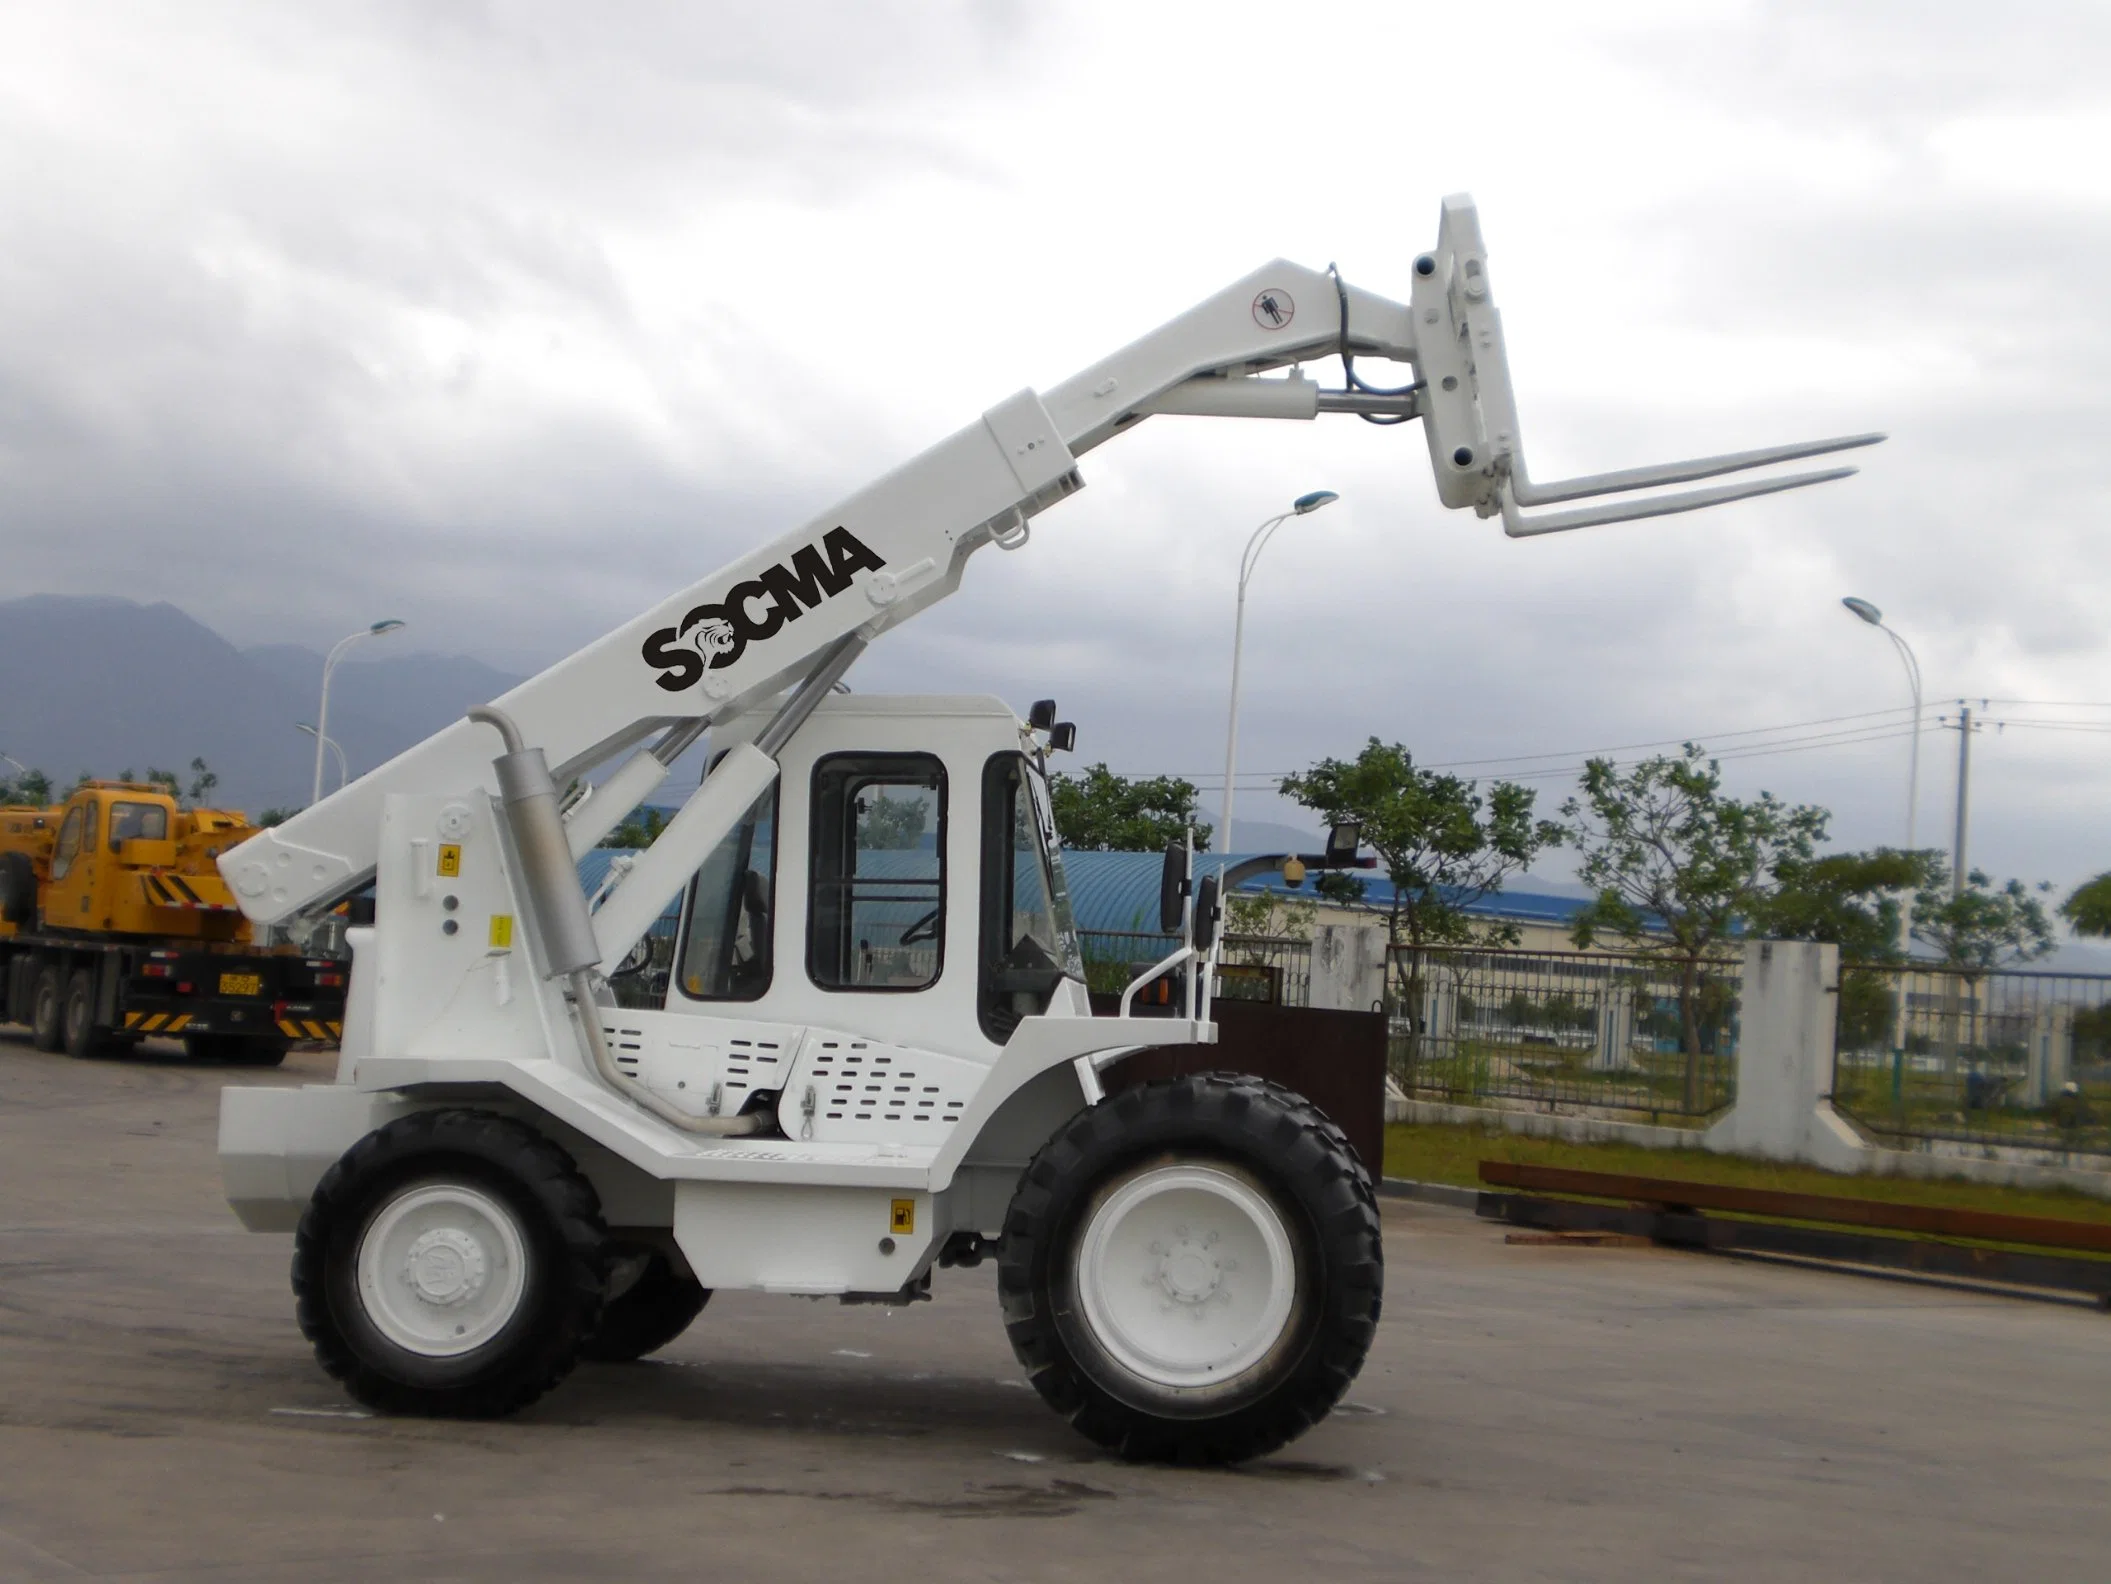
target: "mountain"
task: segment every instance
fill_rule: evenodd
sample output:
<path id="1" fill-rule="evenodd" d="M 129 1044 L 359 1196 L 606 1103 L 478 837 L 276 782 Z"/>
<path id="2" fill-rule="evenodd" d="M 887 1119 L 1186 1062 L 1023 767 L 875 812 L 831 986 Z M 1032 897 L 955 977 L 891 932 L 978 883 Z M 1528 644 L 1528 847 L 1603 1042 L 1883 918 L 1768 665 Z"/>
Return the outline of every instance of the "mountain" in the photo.
<path id="1" fill-rule="evenodd" d="M 489 702 L 519 684 L 522 679 L 468 657 L 388 653 L 386 639 L 356 647 L 343 658 L 333 676 L 331 694 L 331 737 L 343 741 L 335 726 L 342 712 L 365 717 L 411 734 L 403 746 L 419 741 L 459 718 L 469 707 Z M 293 682 L 311 701 L 305 720 L 312 724 L 326 656 L 298 645 L 270 645 L 242 651 L 253 663 Z"/>
<path id="2" fill-rule="evenodd" d="M 323 656 L 294 645 L 242 651 L 171 604 L 45 594 L 0 603 L 0 750 L 66 786 L 83 769 L 105 777 L 163 767 L 187 776 L 191 758 L 203 757 L 220 778 L 214 802 L 251 811 L 306 804 L 311 789 L 314 742 L 295 727 L 316 717 Z M 488 701 L 519 680 L 466 658 L 405 654 L 341 663 L 333 679 L 329 728 L 355 776 L 421 740 L 471 704 Z"/>

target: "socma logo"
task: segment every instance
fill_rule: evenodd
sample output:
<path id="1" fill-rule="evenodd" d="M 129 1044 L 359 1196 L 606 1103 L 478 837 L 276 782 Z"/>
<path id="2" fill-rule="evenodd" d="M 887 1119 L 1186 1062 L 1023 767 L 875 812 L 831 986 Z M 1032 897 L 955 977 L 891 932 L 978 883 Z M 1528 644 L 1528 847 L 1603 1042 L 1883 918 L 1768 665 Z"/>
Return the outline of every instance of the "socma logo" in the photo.
<path id="1" fill-rule="evenodd" d="M 846 528 L 839 527 L 793 554 L 789 566 L 779 562 L 728 590 L 722 602 L 700 605 L 688 612 L 677 627 L 659 628 L 644 641 L 641 652 L 647 663 L 663 673 L 656 679 L 658 687 L 677 692 L 698 683 L 708 669 L 723 669 L 736 663 L 750 642 L 766 639 L 822 602 L 848 590 L 857 570 L 879 571 L 887 564 Z"/>

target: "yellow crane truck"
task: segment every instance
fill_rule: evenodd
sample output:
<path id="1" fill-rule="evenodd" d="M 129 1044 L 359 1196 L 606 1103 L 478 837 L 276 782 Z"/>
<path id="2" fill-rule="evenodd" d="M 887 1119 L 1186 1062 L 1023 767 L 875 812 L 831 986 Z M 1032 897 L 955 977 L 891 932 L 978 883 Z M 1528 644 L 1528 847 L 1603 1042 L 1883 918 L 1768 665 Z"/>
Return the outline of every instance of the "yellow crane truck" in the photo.
<path id="1" fill-rule="evenodd" d="M 126 1047 L 150 1035 L 180 1038 L 193 1058 L 237 1065 L 276 1066 L 295 1039 L 337 1039 L 342 1029 L 347 964 L 284 946 L 259 945 L 214 863 L 223 852 L 257 833 L 240 812 L 182 807 L 163 785 L 92 780 L 54 807 L 0 807 L 0 1021 L 28 1024 L 35 1048 L 85 1057 Z"/>

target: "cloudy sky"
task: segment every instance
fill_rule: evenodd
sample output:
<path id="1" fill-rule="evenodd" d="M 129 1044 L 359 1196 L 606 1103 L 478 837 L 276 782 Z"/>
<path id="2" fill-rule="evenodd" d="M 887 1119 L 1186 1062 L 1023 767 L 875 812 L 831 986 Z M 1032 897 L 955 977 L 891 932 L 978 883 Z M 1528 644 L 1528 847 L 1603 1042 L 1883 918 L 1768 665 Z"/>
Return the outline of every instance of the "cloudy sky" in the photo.
<path id="1" fill-rule="evenodd" d="M 1902 840 L 1908 711 L 1902 669 L 1885 640 L 1838 608 L 1844 593 L 1873 599 L 1918 649 L 1929 692 L 1920 836 L 1948 840 L 1957 738 L 1933 723 L 1962 694 L 2010 725 L 1975 742 L 1972 858 L 1999 872 L 2066 883 L 2111 865 L 2111 560 L 2103 435 L 2111 428 L 2111 9 L 2081 4 L 1842 3 L 1350 4 L 951 3 L 222 5 L 0 4 L 0 510 L 5 590 L 167 598 L 239 642 L 326 642 L 381 615 L 409 621 L 406 643 L 533 670 L 806 517 L 1026 384 L 1045 388 L 1278 254 L 1399 297 L 1448 191 L 1479 199 L 1536 473 L 1551 477 L 1833 432 L 1891 431 L 1852 482 L 1704 514 L 1521 543 L 1437 505 L 1417 431 L 1160 418 L 1085 459 L 1086 491 L 1041 520 L 1027 552 L 978 556 L 962 596 L 894 635 L 860 665 L 861 688 L 1058 695 L 1092 758 L 1126 771 L 1219 776 L 1236 555 L 1253 524 L 1315 486 L 1343 499 L 1279 535 L 1251 595 L 1241 762 L 1254 784 L 1379 734 L 1431 762 L 1526 771 L 1555 803 L 1584 751 L 1692 737 L 1729 752 L 1732 785 L 1829 805 L 1844 843 Z M 1242 814 L 1289 812 L 1242 775 Z"/>

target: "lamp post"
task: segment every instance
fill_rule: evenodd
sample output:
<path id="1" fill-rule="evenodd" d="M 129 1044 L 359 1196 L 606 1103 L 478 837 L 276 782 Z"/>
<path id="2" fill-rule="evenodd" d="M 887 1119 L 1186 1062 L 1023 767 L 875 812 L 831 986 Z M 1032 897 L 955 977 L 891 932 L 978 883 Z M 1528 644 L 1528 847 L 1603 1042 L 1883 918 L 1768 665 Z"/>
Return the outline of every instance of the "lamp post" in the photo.
<path id="1" fill-rule="evenodd" d="M 1918 796 L 1917 791 L 1922 705 L 1922 681 L 1917 659 L 1909 644 L 1893 629 L 1884 623 L 1881 611 L 1868 601 L 1853 597 L 1842 599 L 1843 606 L 1861 620 L 1883 632 L 1895 647 L 1906 669 L 1913 702 L 1914 716 L 1909 762 L 1909 782 L 1906 827 L 1906 850 L 1916 850 Z"/>
<path id="2" fill-rule="evenodd" d="M 311 806 L 322 799 L 329 690 L 333 672 L 345 650 L 356 642 L 369 637 L 384 635 L 402 629 L 406 624 L 401 620 L 387 619 L 372 624 L 341 639 L 328 654 L 324 666 L 317 725 L 314 729 L 317 740 L 314 768 Z"/>
<path id="3" fill-rule="evenodd" d="M 1851 596 L 1842 598 L 1842 605 L 1857 618 L 1883 632 L 1892 643 L 1906 670 L 1913 703 L 1913 727 L 1910 740 L 1908 800 L 1906 826 L 1906 851 L 1916 851 L 1918 788 L 1918 768 L 1923 697 L 1922 678 L 1916 657 L 1906 639 L 1884 623 L 1881 610 L 1868 601 Z M 1895 1028 L 1892 1081 L 1894 1109 L 1903 1105 L 1904 1057 L 1908 1017 L 1906 985 L 1901 982 Z M 1910 963 L 1914 895 L 1909 889 L 1901 899 L 1901 950 Z"/>
<path id="4" fill-rule="evenodd" d="M 340 776 L 340 790 L 348 780 L 348 772 L 345 758 L 341 745 L 333 738 L 321 738 L 336 758 Z M 297 730 L 312 736 L 320 736 L 316 728 L 305 723 L 295 723 Z"/>
<path id="5" fill-rule="evenodd" d="M 1258 558 L 1277 528 L 1292 517 L 1309 514 L 1339 499 L 1337 492 L 1318 490 L 1297 497 L 1290 510 L 1270 518 L 1256 528 L 1245 547 L 1239 569 L 1231 678 L 1220 852 L 1232 852 L 1234 785 L 1243 634 L 1243 614 L 1248 584 Z"/>

